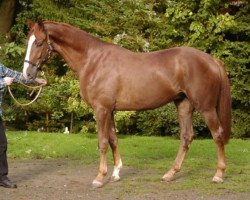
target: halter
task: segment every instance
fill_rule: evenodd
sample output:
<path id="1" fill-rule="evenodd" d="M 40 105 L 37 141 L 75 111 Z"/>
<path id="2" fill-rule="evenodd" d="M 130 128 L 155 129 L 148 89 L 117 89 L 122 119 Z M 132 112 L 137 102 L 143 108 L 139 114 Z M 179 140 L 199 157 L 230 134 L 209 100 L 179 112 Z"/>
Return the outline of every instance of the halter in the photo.
<path id="1" fill-rule="evenodd" d="M 46 52 L 47 52 L 45 56 L 36 63 L 33 62 L 28 60 L 24 60 L 24 62 L 28 63 L 35 67 L 37 70 L 40 69 L 41 64 L 50 58 L 53 51 L 53 48 L 51 44 L 52 44 L 49 38 L 49 35 L 47 29 L 45 29 L 46 36 L 47 40 L 48 47 Z"/>

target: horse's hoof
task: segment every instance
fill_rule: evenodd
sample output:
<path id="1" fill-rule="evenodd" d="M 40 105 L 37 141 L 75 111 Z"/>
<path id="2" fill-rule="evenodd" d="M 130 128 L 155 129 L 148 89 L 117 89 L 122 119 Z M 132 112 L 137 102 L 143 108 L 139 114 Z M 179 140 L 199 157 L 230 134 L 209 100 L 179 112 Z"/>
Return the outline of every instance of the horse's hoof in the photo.
<path id="1" fill-rule="evenodd" d="M 99 181 L 95 180 L 92 182 L 92 187 L 95 188 L 99 188 L 103 186 L 103 183 Z"/>
<path id="2" fill-rule="evenodd" d="M 111 182 L 116 182 L 120 180 L 120 177 L 118 176 L 111 176 L 110 181 Z"/>
<path id="3" fill-rule="evenodd" d="M 225 181 L 223 179 L 217 176 L 214 176 L 212 180 L 214 183 L 223 183 Z"/>
<path id="4" fill-rule="evenodd" d="M 161 180 L 163 181 L 161 182 L 169 182 L 173 180 L 174 179 L 173 176 L 170 176 L 167 175 L 163 176 Z"/>

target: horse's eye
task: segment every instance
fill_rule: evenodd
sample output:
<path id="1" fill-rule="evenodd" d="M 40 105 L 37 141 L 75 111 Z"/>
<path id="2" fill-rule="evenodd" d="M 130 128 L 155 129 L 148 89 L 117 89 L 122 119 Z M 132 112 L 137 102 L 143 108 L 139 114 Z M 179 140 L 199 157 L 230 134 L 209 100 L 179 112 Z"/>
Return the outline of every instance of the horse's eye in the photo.
<path id="1" fill-rule="evenodd" d="M 36 46 L 40 47 L 44 44 L 41 42 L 40 42 L 36 44 L 38 45 Z"/>
<path id="2" fill-rule="evenodd" d="M 42 47 L 43 43 L 42 41 L 36 41 L 36 46 L 38 47 Z"/>

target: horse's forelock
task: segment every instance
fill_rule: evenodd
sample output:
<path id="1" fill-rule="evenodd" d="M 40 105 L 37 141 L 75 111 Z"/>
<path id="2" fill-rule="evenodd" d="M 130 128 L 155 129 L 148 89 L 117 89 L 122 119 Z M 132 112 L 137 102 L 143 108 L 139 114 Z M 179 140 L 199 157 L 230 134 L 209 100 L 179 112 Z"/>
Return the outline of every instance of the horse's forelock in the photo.
<path id="1" fill-rule="evenodd" d="M 44 40 L 46 39 L 46 35 L 44 29 L 44 25 L 41 25 L 41 23 L 36 23 L 32 28 L 29 33 L 28 36 L 28 38 L 33 35 L 35 35 L 36 39 L 40 41 L 41 40 L 45 41 Z"/>
<path id="2" fill-rule="evenodd" d="M 34 35 L 34 31 L 32 30 L 30 30 L 27 35 L 25 42 L 26 43 L 28 43 L 29 40 L 32 35 Z"/>

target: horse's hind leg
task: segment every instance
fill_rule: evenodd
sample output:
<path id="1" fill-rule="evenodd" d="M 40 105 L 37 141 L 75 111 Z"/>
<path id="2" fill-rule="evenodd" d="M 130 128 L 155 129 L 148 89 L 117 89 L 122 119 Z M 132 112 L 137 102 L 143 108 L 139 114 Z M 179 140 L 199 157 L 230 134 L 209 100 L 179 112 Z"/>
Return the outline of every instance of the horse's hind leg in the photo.
<path id="1" fill-rule="evenodd" d="M 180 129 L 180 134 L 181 142 L 177 156 L 172 167 L 171 168 L 162 178 L 163 181 L 171 181 L 176 173 L 180 171 L 182 163 L 190 145 L 194 137 L 194 133 L 192 123 L 192 115 L 194 108 L 190 103 L 188 99 L 186 98 L 181 101 L 177 102 L 176 103 L 178 110 L 179 120 L 181 131 Z"/>
<path id="2" fill-rule="evenodd" d="M 109 138 L 109 143 L 112 150 L 114 162 L 114 169 L 112 174 L 111 179 L 112 182 L 120 180 L 119 172 L 122 167 L 122 163 L 119 151 L 118 150 L 118 141 L 115 128 L 114 117 L 112 113 L 112 115 L 111 126 Z"/>
<path id="3" fill-rule="evenodd" d="M 224 143 L 222 137 L 222 132 L 223 130 L 220 124 L 216 110 L 217 109 L 213 109 L 211 110 L 202 112 L 204 118 L 206 123 L 208 126 L 212 134 L 212 135 L 217 147 L 218 161 L 217 171 L 216 172 L 212 180 L 214 182 L 219 183 L 223 182 L 223 174 L 225 170 L 226 166 L 225 164 L 225 160 Z"/>

